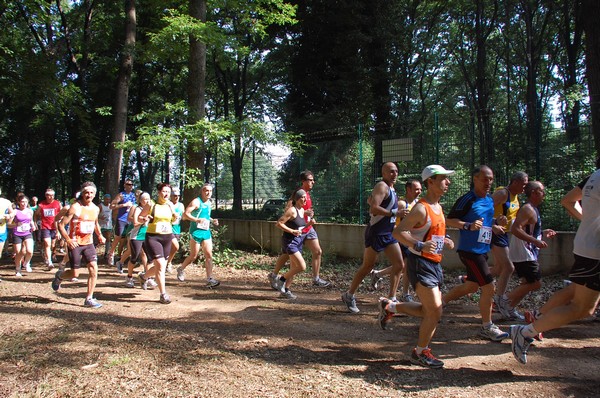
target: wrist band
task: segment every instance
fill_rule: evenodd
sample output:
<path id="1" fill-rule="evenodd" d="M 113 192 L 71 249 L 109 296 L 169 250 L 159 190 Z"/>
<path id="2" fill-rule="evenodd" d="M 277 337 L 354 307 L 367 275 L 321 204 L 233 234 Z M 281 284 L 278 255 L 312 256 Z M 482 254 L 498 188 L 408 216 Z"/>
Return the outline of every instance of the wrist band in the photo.
<path id="1" fill-rule="evenodd" d="M 465 222 L 463 226 L 463 230 L 470 230 L 471 224 L 470 222 Z"/>
<path id="2" fill-rule="evenodd" d="M 414 244 L 413 248 L 415 251 L 420 252 L 421 252 L 424 246 L 424 243 L 422 241 L 418 241 Z"/>

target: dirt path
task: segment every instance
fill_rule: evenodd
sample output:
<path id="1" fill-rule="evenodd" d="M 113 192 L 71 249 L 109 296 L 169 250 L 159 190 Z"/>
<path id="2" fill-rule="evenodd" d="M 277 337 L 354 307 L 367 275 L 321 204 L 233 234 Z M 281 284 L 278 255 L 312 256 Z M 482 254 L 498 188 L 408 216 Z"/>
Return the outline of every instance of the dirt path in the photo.
<path id="1" fill-rule="evenodd" d="M 329 270 L 324 276 L 334 280 L 334 288 L 314 288 L 307 277 L 300 278 L 293 289 L 299 298 L 292 302 L 280 299 L 266 284 L 266 270 L 217 269 L 222 286 L 212 290 L 205 288 L 198 267 L 188 272 L 188 280 L 180 284 L 173 275 L 168 275 L 168 289 L 174 301 L 169 305 L 158 304 L 158 291 L 124 288 L 125 277 L 102 265 L 96 296 L 105 306 L 97 310 L 82 307 L 86 283 L 65 283 L 58 294 L 51 292 L 50 283 L 53 274 L 39 268 L 17 280 L 10 265 L 4 260 L 0 273 L 0 395 L 4 397 L 191 397 L 378 397 L 397 396 L 424 397 L 588 397 L 600 395 L 600 322 L 584 321 L 547 334 L 545 340 L 530 350 L 529 365 L 520 365 L 511 355 L 509 341 L 494 343 L 477 338 L 477 306 L 469 301 L 448 306 L 432 345 L 434 353 L 446 363 L 444 369 L 433 370 L 412 366 L 407 359 L 417 337 L 418 320 L 407 317 L 395 318 L 392 332 L 379 330 L 375 321 L 378 292 L 359 291 L 360 315 L 348 314 L 340 300 L 340 293 L 348 284 L 354 270 Z M 547 284 L 560 285 L 559 277 L 546 279 Z"/>

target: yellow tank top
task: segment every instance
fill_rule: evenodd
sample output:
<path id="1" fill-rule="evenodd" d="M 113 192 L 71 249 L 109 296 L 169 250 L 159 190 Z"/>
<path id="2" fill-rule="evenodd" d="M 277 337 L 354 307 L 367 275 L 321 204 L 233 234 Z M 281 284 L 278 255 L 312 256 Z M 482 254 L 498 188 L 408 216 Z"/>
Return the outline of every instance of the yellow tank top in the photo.
<path id="1" fill-rule="evenodd" d="M 494 211 L 494 218 L 498 218 L 502 215 L 506 216 L 508 221 L 506 226 L 503 227 L 505 232 L 510 232 L 510 229 L 515 219 L 520 206 L 518 198 L 518 195 L 512 195 L 509 190 L 505 187 L 498 187 L 494 192 L 501 190 L 506 190 L 507 194 L 507 199 L 506 201 L 495 206 Z"/>
<path id="2" fill-rule="evenodd" d="M 150 213 L 153 217 L 148 226 L 146 233 L 149 234 L 168 234 L 172 233 L 172 218 L 173 214 L 168 204 L 155 204 L 152 208 Z"/>

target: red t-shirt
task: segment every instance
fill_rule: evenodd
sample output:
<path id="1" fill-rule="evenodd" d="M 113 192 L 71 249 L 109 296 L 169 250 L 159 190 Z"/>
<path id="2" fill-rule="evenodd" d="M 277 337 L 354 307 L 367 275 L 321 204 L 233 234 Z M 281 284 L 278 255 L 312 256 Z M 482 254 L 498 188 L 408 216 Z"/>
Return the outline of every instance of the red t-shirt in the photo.
<path id="1" fill-rule="evenodd" d="M 57 215 L 62 207 L 59 201 L 54 199 L 49 205 L 45 200 L 40 202 L 38 206 L 38 210 L 40 213 L 41 225 L 41 229 L 51 230 L 55 230 L 56 228 L 54 223 L 56 214 Z"/>

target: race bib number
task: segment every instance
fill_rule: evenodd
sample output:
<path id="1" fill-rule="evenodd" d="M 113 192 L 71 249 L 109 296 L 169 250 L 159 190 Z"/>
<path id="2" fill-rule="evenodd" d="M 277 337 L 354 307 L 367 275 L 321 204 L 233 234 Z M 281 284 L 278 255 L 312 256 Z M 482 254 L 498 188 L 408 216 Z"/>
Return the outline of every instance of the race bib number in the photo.
<path id="1" fill-rule="evenodd" d="M 431 240 L 435 242 L 435 248 L 433 254 L 441 254 L 443 250 L 444 247 L 445 237 L 441 235 L 431 235 Z"/>
<path id="2" fill-rule="evenodd" d="M 390 216 L 390 222 L 391 224 L 395 224 L 396 220 L 396 216 L 392 216 L 391 218 Z"/>
<path id="3" fill-rule="evenodd" d="M 210 221 L 211 220 L 202 218 L 202 219 L 199 220 L 197 224 L 197 228 L 203 230 L 208 230 L 210 226 Z"/>
<path id="4" fill-rule="evenodd" d="M 54 217 L 55 215 L 55 209 L 51 208 L 53 209 L 44 209 L 43 211 L 44 217 Z"/>
<path id="5" fill-rule="evenodd" d="M 156 232 L 159 233 L 168 233 L 172 232 L 172 224 L 168 222 L 160 222 L 156 223 Z"/>
<path id="6" fill-rule="evenodd" d="M 91 234 L 94 232 L 95 222 L 91 221 L 81 221 L 79 224 L 79 230 L 81 234 Z"/>
<path id="7" fill-rule="evenodd" d="M 179 225 L 181 221 L 181 216 L 177 216 L 175 220 L 173 221 L 172 225 Z"/>
<path id="8" fill-rule="evenodd" d="M 18 232 L 29 232 L 31 228 L 30 222 L 25 224 L 19 224 L 16 229 L 17 229 Z"/>
<path id="9" fill-rule="evenodd" d="M 484 226 L 479 230 L 478 243 L 490 244 L 491 243 L 492 235 L 492 229 L 493 228 Z"/>

